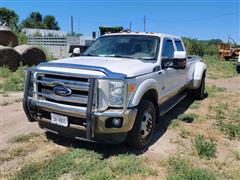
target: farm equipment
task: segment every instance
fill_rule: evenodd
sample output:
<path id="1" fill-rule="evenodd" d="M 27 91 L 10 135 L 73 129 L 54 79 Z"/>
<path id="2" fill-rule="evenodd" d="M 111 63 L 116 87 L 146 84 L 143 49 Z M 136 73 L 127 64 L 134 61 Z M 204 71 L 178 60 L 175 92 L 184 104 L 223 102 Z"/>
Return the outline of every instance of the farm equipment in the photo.
<path id="1" fill-rule="evenodd" d="M 218 52 L 220 57 L 223 59 L 228 60 L 232 58 L 237 58 L 240 54 L 240 45 L 238 45 L 229 35 L 228 39 L 228 43 L 223 43 L 219 44 L 219 52 Z"/>
<path id="2" fill-rule="evenodd" d="M 119 26 L 101 26 L 99 27 L 100 31 L 100 34 L 101 36 L 107 33 L 117 33 L 122 31 L 123 29 L 123 27 Z"/>

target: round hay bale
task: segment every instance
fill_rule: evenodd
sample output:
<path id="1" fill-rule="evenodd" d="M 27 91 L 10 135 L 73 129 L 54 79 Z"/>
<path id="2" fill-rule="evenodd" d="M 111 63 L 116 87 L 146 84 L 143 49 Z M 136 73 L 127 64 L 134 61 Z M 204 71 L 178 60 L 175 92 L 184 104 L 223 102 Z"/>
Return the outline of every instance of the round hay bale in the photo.
<path id="1" fill-rule="evenodd" d="M 33 65 L 37 65 L 42 62 L 46 62 L 46 56 L 44 52 L 39 48 L 33 46 L 27 45 L 23 44 L 25 45 L 20 45 L 14 48 L 20 55 L 21 53 L 21 55 L 23 59 L 22 63 L 24 64 L 22 65 L 27 65 L 31 66 Z"/>
<path id="2" fill-rule="evenodd" d="M 10 45 L 10 46 L 14 47 L 18 45 L 18 40 L 16 35 L 12 32 L 10 30 L 0 29 L 0 45 L 6 46 Z"/>
<path id="3" fill-rule="evenodd" d="M 22 59 L 21 55 L 16 51 L 12 48 L 8 47 L 5 47 L 0 45 L 0 66 L 5 66 L 9 68 L 9 69 L 14 71 L 20 66 Z"/>

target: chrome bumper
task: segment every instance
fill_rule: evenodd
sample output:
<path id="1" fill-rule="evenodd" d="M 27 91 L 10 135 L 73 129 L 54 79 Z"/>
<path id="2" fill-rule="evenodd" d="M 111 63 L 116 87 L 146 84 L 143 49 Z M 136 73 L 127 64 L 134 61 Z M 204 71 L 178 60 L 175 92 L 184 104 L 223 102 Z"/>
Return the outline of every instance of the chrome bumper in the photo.
<path id="1" fill-rule="evenodd" d="M 44 110 L 48 112 L 54 112 L 62 114 L 69 116 L 77 117 L 86 119 L 86 124 L 85 128 L 86 136 L 82 138 L 89 140 L 93 140 L 96 133 L 104 133 L 106 134 L 127 132 L 131 130 L 135 121 L 137 110 L 135 109 L 127 109 L 127 102 L 125 96 L 125 104 L 123 108 L 118 110 L 116 109 L 111 110 L 107 110 L 103 112 L 99 112 L 95 111 L 93 105 L 93 101 L 94 87 L 96 79 L 93 77 L 90 78 L 89 92 L 88 99 L 86 107 L 82 107 L 72 106 L 64 104 L 60 104 L 53 102 L 48 101 L 29 97 L 29 85 L 30 81 L 31 73 L 40 71 L 38 69 L 35 68 L 27 70 L 25 80 L 24 94 L 23 103 L 23 107 L 29 121 L 42 121 L 41 114 L 38 113 L 38 110 Z M 112 117 L 119 117 L 123 118 L 123 122 L 122 127 L 118 128 L 105 128 L 105 120 Z M 105 77 L 96 77 L 101 78 L 108 79 L 114 77 L 109 76 Z M 45 70 L 41 70 L 41 72 L 45 72 Z M 83 68 L 88 69 L 88 66 Z M 66 127 L 67 132 L 68 127 Z M 101 69 L 98 70 L 101 71 Z"/>

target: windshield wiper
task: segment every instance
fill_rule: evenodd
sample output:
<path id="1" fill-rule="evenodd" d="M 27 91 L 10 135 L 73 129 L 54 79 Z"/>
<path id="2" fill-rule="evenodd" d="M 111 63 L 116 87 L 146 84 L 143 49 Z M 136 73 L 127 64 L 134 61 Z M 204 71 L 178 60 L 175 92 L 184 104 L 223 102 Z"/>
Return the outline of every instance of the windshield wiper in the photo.
<path id="1" fill-rule="evenodd" d="M 97 56 L 99 55 L 89 54 L 83 54 L 80 56 Z"/>

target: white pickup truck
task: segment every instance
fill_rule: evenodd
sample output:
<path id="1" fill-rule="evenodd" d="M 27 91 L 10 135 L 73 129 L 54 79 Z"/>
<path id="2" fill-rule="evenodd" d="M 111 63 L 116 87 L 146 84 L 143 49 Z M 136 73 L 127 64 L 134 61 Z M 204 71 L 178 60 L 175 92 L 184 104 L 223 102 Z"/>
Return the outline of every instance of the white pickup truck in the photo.
<path id="1" fill-rule="evenodd" d="M 40 127 L 47 131 L 60 135 L 82 140 L 97 142 L 112 143 L 120 143 L 125 141 L 134 148 L 143 148 L 149 145 L 153 135 L 156 123 L 161 123 L 161 116 L 167 112 L 172 108 L 186 96 L 186 91 L 189 89 L 196 98 L 201 99 L 204 97 L 206 66 L 202 61 L 200 57 L 194 56 L 187 56 L 184 45 L 180 37 L 170 35 L 154 33 L 129 33 L 125 32 L 105 35 L 100 37 L 79 57 L 75 57 L 43 63 L 34 68 L 27 68 L 25 78 L 25 85 L 23 106 L 29 121 L 37 121 Z"/>

